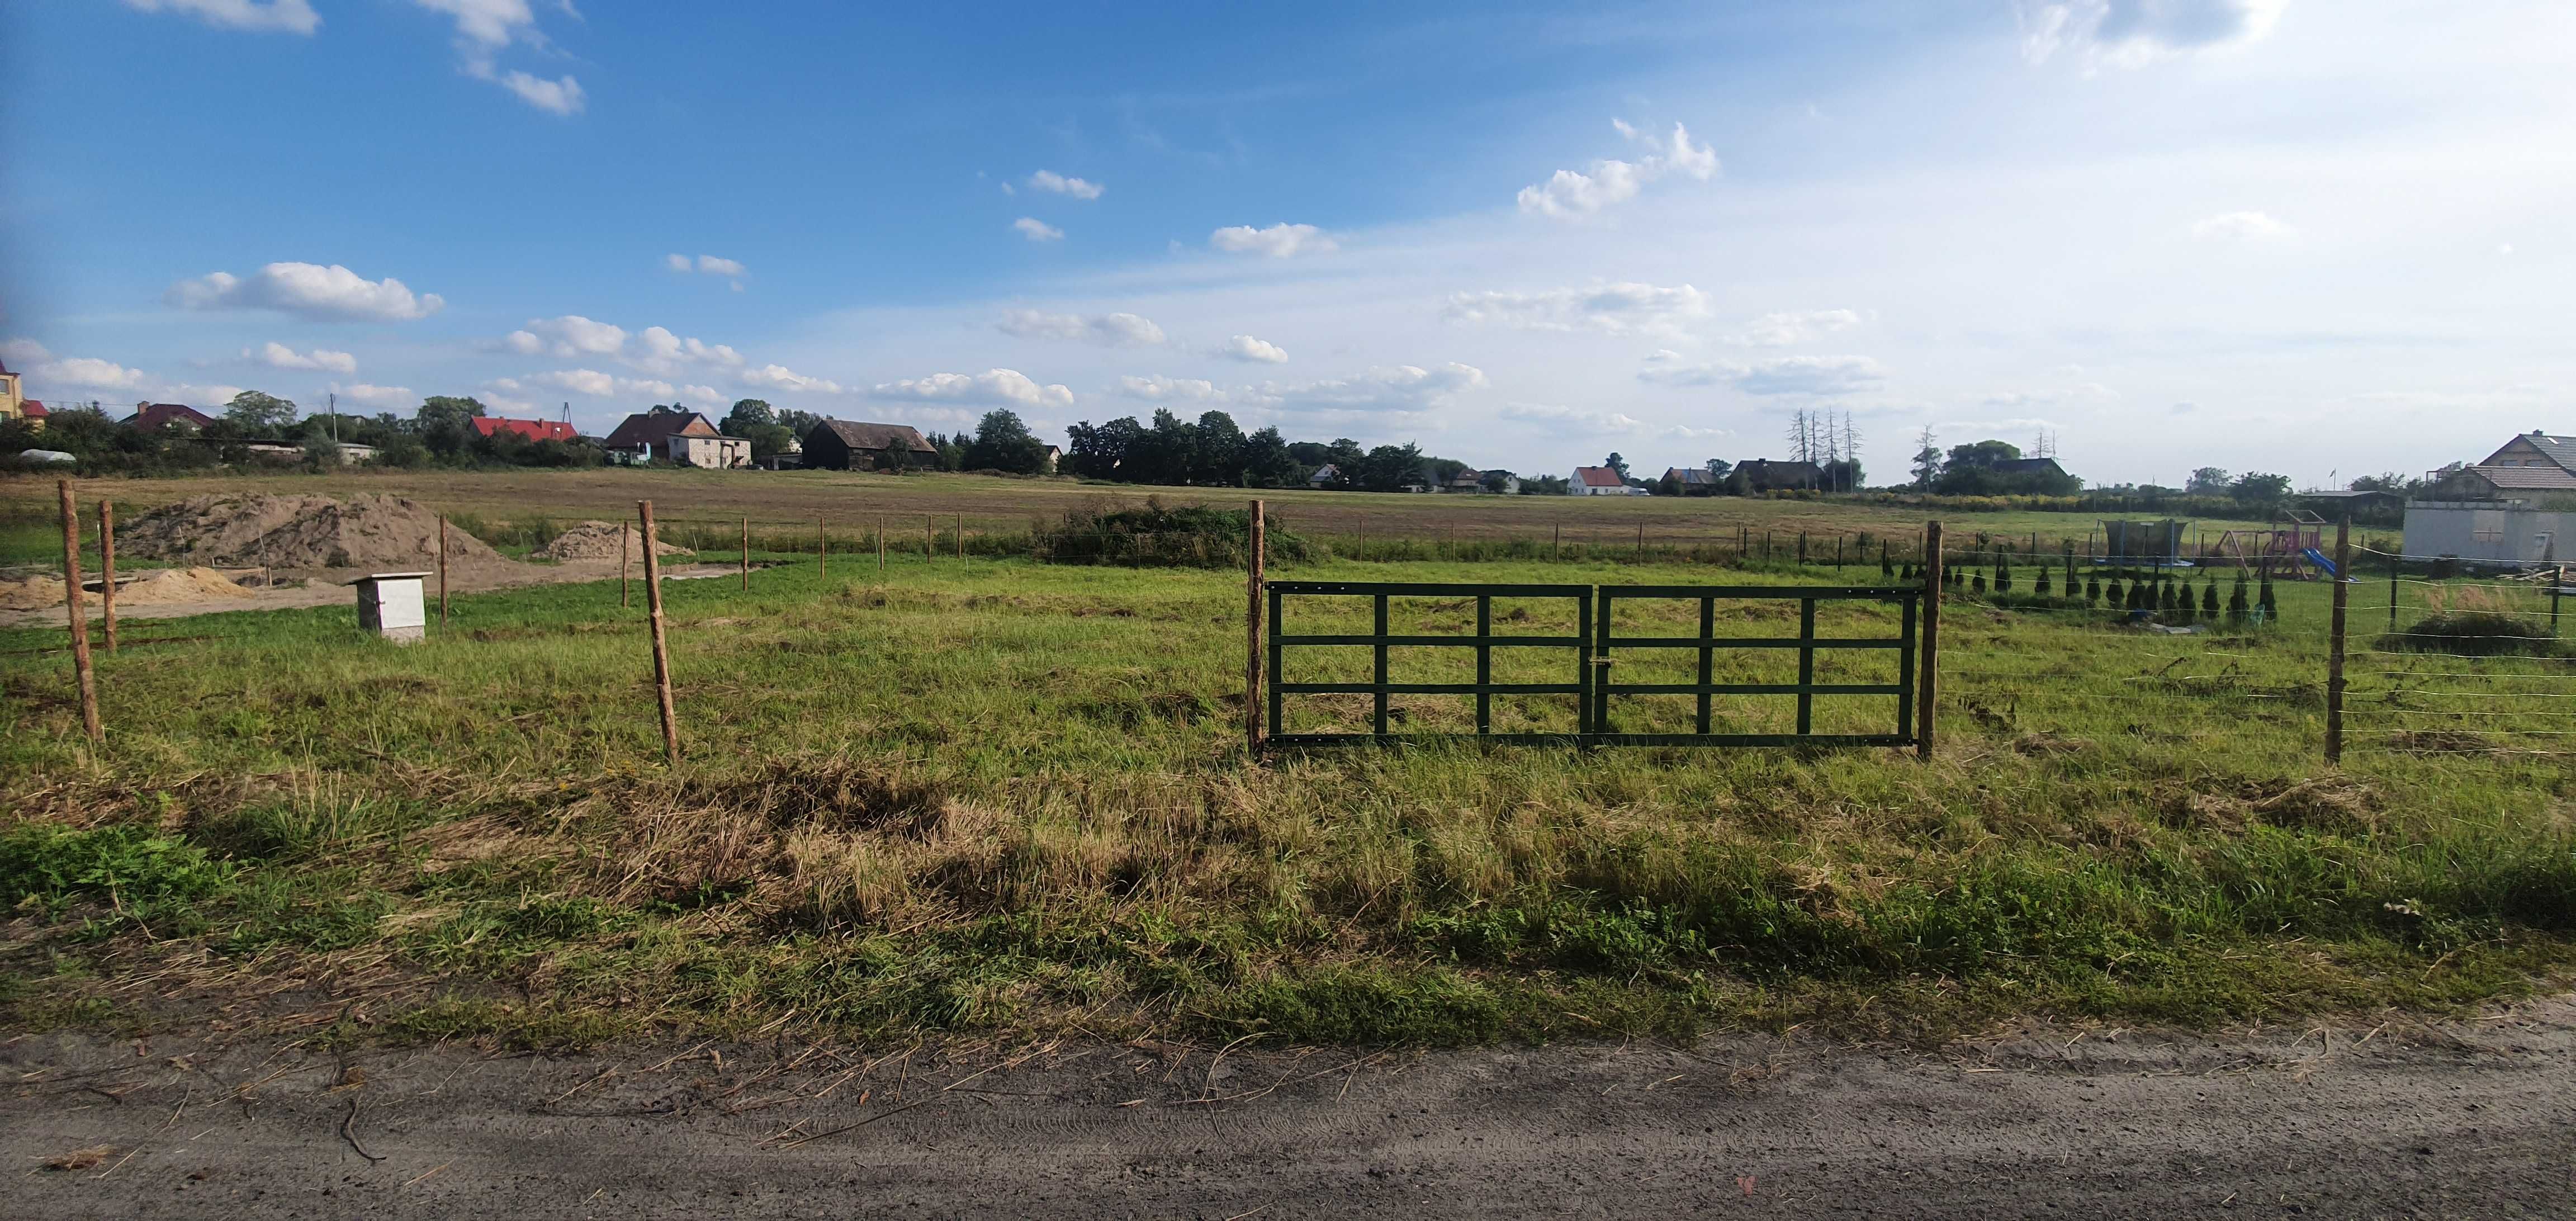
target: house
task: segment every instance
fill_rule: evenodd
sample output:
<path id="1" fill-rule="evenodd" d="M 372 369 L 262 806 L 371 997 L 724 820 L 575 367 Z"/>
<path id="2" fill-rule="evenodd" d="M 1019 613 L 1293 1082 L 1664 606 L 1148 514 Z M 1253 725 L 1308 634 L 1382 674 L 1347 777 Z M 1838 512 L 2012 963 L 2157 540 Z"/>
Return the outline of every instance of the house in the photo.
<path id="1" fill-rule="evenodd" d="M 1614 496 L 1636 494 L 1638 490 L 1630 488 L 1616 470 L 1608 467 L 1576 467 L 1568 484 L 1568 495 Z"/>
<path id="2" fill-rule="evenodd" d="M 1043 449 L 1041 473 L 1051 475 L 1058 473 L 1063 451 L 1058 445 L 1046 445 Z"/>
<path id="3" fill-rule="evenodd" d="M 1826 478 L 1820 466 L 1812 461 L 1751 459 L 1735 464 L 1726 482 L 1737 495 L 1759 495 L 1774 491 L 1823 489 Z"/>
<path id="4" fill-rule="evenodd" d="M 4 363 L 0 363 L 0 421 L 30 418 L 25 405 L 30 401 L 23 399 L 19 375 L 7 369 Z"/>
<path id="5" fill-rule="evenodd" d="M 42 401 L 24 398 L 21 402 L 21 418 L 32 428 L 41 431 L 52 413 Z"/>
<path id="6" fill-rule="evenodd" d="M 1329 463 L 1319 467 L 1308 477 L 1307 482 L 1310 488 L 1321 490 L 1337 486 L 1341 479 L 1341 475 L 1336 465 Z"/>
<path id="7" fill-rule="evenodd" d="M 629 464 L 657 460 L 710 469 L 747 468 L 751 465 L 750 440 L 725 436 L 701 413 L 690 410 L 630 414 L 602 443 L 613 460 Z"/>
<path id="8" fill-rule="evenodd" d="M 824 419 L 816 423 L 802 438 L 804 465 L 809 468 L 841 470 L 896 469 L 927 464 L 936 465 L 937 452 L 915 428 L 904 425 Z"/>
<path id="9" fill-rule="evenodd" d="M 159 431 L 175 424 L 194 430 L 202 430 L 214 424 L 213 418 L 191 407 L 180 404 L 142 402 L 137 404 L 136 412 L 121 422 L 140 431 Z"/>
<path id="10" fill-rule="evenodd" d="M 1687 468 L 1667 468 L 1662 481 L 1674 485 L 1678 494 L 1688 496 L 1711 496 L 1719 494 L 1721 487 L 1720 481 L 1714 472 L 1703 467 Z"/>
<path id="11" fill-rule="evenodd" d="M 1483 476 L 1481 471 L 1463 468 L 1440 485 L 1440 491 L 1452 493 L 1481 493 Z"/>
<path id="12" fill-rule="evenodd" d="M 480 436 L 489 437 L 501 432 L 509 432 L 531 442 L 552 440 L 562 442 L 571 442 L 579 439 L 577 431 L 567 421 L 527 420 L 498 417 L 469 417 L 468 423 Z"/>

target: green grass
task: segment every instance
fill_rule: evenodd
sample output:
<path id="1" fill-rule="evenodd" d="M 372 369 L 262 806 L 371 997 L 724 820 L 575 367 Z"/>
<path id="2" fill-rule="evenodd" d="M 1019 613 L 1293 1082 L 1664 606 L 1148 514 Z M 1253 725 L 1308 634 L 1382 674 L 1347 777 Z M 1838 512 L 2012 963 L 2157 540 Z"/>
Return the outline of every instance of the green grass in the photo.
<path id="1" fill-rule="evenodd" d="M 663 766 L 641 607 L 619 608 L 615 581 L 460 596 L 446 632 L 410 649 L 360 637 L 344 608 L 130 623 L 127 650 L 99 660 L 108 742 L 82 740 L 61 653 L 59 629 L 0 631 L 0 887 L 17 912 L 0 955 L 0 1002 L 11 1025 L 190 1023 L 229 1000 L 285 1029 L 329 1021 L 336 1037 L 475 1037 L 554 1045 L 676 1029 L 732 1036 L 775 1030 L 865 1038 L 995 1030 L 1440 1043 L 1806 1023 L 1843 1033 L 1930 1039 L 2016 1015 L 2211 1025 L 2389 1005 L 2439 1010 L 2555 984 L 2576 961 L 2576 841 L 2562 797 L 2576 774 L 2536 736 L 2557 722 L 2479 715 L 2508 700 L 2411 694 L 2413 658 L 2356 657 L 2354 744 L 2340 770 L 2322 764 L 2325 587 L 2282 584 L 2282 624 L 2170 637 L 2111 627 L 2109 613 L 2000 611 L 1957 597 L 1944 620 L 1943 750 L 1928 764 L 1899 751 L 1483 749 L 1441 745 L 1290 753 L 1254 769 L 1241 756 L 1242 577 L 1228 572 L 1063 567 L 910 554 L 879 580 L 873 556 L 836 558 L 829 581 L 782 553 L 741 593 L 732 577 L 667 585 L 683 764 Z M 1282 574 L 1323 578 L 1601 583 L 1829 578 L 1595 559 L 1322 564 Z M 2479 690 L 2560 690 L 2561 661 L 2443 659 Z M 1464 727 L 1466 699 L 1400 697 L 1405 733 Z M 1399 602 L 1404 630 L 1461 631 L 1473 610 L 1429 599 Z M 1356 725 L 1363 708 L 1325 696 L 1294 702 L 1294 726 Z M 1880 724 L 1886 701 L 1820 700 L 1819 728 Z M 1621 705 L 1622 729 L 1687 722 L 1681 698 Z M 1405 649 L 1398 677 L 1456 674 L 1466 651 Z M 1775 635 L 1777 607 L 1729 605 L 1726 630 Z M 1785 700 L 1726 703 L 1728 726 L 1776 725 Z M 1504 605 L 1505 631 L 1548 631 L 1550 608 Z M 1892 659 L 1828 656 L 1824 678 L 1864 678 Z M 1539 726 L 1571 713 L 1532 699 L 1497 720 Z M 1296 674 L 1349 673 L 1359 658 L 1316 649 Z M 1623 679 L 1682 663 L 1632 656 Z M 1725 663 L 1757 682 L 1778 658 Z M 1839 606 L 1854 630 L 1890 612 Z"/>

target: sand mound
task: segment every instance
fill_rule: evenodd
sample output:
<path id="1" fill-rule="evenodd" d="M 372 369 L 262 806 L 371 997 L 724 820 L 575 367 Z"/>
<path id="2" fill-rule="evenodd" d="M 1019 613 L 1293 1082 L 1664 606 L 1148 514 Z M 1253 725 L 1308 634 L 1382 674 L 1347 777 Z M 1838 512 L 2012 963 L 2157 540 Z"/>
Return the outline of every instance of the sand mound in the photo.
<path id="1" fill-rule="evenodd" d="M 345 503 L 319 496 L 200 496 L 148 513 L 120 530 L 119 547 L 140 557 L 214 564 L 299 569 L 323 568 L 428 569 L 436 563 L 437 516 L 425 506 L 403 498 L 361 493 Z M 461 531 L 449 530 L 447 549 L 451 562 L 505 563 L 496 551 Z"/>
<path id="2" fill-rule="evenodd" d="M 178 603 L 250 598 L 252 594 L 215 569 L 202 566 L 143 574 L 128 582 L 120 582 L 116 597 L 120 605 Z"/>
<path id="3" fill-rule="evenodd" d="M 587 521 L 566 529 L 545 547 L 533 553 L 536 557 L 560 561 L 568 560 L 616 559 L 622 554 L 640 558 L 640 534 L 634 527 L 605 521 Z M 656 555 L 686 553 L 688 549 L 656 541 L 654 548 Z"/>
<path id="4" fill-rule="evenodd" d="M 119 605 L 173 604 L 249 598 L 253 595 L 213 568 L 198 567 L 144 572 L 119 582 L 117 597 Z M 58 577 L 37 576 L 19 582 L 0 582 L 0 610 L 58 609 L 65 605 L 64 584 Z M 85 607 L 95 614 L 101 603 L 95 575 L 86 580 Z"/>

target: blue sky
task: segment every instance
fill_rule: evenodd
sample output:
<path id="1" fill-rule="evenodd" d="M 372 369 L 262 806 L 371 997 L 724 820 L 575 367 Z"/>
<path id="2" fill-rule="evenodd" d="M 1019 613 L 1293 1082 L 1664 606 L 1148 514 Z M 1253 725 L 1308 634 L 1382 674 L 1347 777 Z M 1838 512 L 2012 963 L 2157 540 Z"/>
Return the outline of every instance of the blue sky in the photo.
<path id="1" fill-rule="evenodd" d="M 657 400 L 719 408 L 744 395 L 833 415 L 953 429 L 1006 405 L 1051 437 L 1073 420 L 1215 407 L 1302 438 L 1407 441 L 1485 466 L 1548 472 L 1618 449 L 1640 467 L 1777 455 L 1792 412 L 1850 413 L 1874 478 L 1893 478 L 1925 426 L 1947 443 L 2054 432 L 2068 467 L 2096 481 L 2177 480 L 2193 465 L 2282 471 L 2305 483 L 2482 455 L 2517 429 L 2568 430 L 2576 91 L 2563 67 L 2576 5 L 2292 0 L 1954 0 L 1950 3 L 881 6 L 513 0 L 57 0 L 0 11 L 0 49 L 34 81 L 0 111 L 0 353 L 47 399 L 219 403 L 239 387 L 405 413 L 425 394 L 474 394 L 508 413 L 572 415 L 593 431 Z"/>

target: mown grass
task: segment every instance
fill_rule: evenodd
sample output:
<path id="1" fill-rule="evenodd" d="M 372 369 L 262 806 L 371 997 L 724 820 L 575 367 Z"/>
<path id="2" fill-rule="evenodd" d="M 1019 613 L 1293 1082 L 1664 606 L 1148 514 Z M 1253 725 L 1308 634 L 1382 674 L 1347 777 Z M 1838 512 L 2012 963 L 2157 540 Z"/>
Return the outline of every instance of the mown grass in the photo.
<path id="1" fill-rule="evenodd" d="M 2443 737 L 2357 740 L 2340 770 L 2321 763 L 2325 588 L 2283 585 L 2282 624 L 2173 637 L 2111 627 L 2108 614 L 2011 613 L 1956 599 L 1946 620 L 1942 752 L 1483 749 L 1453 745 L 1290 753 L 1249 768 L 1241 752 L 1242 578 L 1226 572 L 1059 567 L 918 555 L 836 559 L 829 580 L 787 555 L 740 593 L 731 577 L 667 586 L 684 763 L 662 765 L 642 618 L 609 581 L 461 596 L 446 633 L 411 649 L 359 637 L 344 610 L 231 614 L 129 627 L 127 639 L 214 636 L 100 658 L 108 743 L 82 740 L 66 677 L 59 630 L 0 631 L 0 903 L 13 904 L 0 997 L 13 1026 L 220 1020 L 381 1037 L 587 1042 L 671 1027 L 726 1036 L 783 1030 L 866 1038 L 997 1030 L 1437 1043 L 1807 1022 L 1841 1033 L 1930 1039 L 2015 1015 L 2212 1024 L 2389 1005 L 2444 1009 L 2548 984 L 2576 961 L 2576 843 L 2557 755 L 2495 748 L 2509 727 L 2427 701 L 2355 719 Z M 1590 583 L 1823 580 L 1826 576 L 1592 559 L 1577 563 L 1324 563 L 1296 577 Z M 1468 724 L 1466 699 L 1400 698 L 1403 733 Z M 1461 631 L 1473 612 L 1429 598 L 1399 603 L 1404 630 Z M 1465 651 L 1400 650 L 1399 677 L 1458 673 Z M 1688 697 L 1621 706 L 1622 728 L 1688 719 Z M 1294 711 L 1298 725 L 1351 724 L 1361 708 L 1316 696 Z M 1725 631 L 1777 633 L 1776 606 L 1729 604 Z M 1872 725 L 1891 708 L 1822 700 L 1820 725 Z M 1784 700 L 1724 703 L 1728 725 L 1772 725 Z M 2553 660 L 2477 661 L 2536 681 L 2570 672 Z M 1497 607 L 1509 631 L 1547 632 L 1550 609 Z M 1320 649 L 1299 676 L 1352 664 Z M 1536 700 L 1509 717 L 1569 716 Z M 1847 627 L 1891 613 L 1855 604 Z"/>

